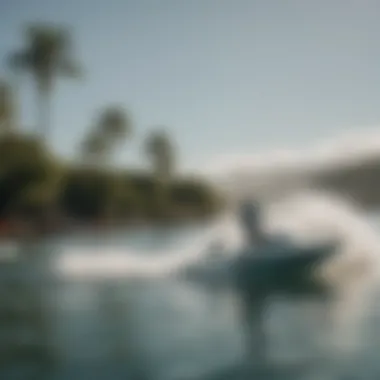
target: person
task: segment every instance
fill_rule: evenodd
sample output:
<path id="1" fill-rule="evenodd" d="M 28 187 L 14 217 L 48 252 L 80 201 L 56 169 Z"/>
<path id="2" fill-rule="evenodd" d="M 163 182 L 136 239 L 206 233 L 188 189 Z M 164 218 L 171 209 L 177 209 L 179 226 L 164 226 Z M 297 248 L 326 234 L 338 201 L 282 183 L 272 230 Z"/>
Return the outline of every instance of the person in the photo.
<path id="1" fill-rule="evenodd" d="M 261 255 L 267 256 L 274 255 L 285 252 L 292 243 L 286 235 L 272 234 L 265 231 L 262 221 L 262 209 L 259 203 L 245 198 L 240 204 L 238 212 L 238 216 L 244 236 L 244 247 L 240 258 L 244 260 L 240 263 L 237 278 L 240 297 L 240 316 L 246 342 L 248 360 L 255 358 L 256 363 L 266 364 L 268 351 L 268 343 L 264 327 L 265 325 L 265 313 L 267 300 L 261 284 L 258 288 L 256 283 L 251 281 L 252 278 L 249 270 L 246 271 L 247 266 L 252 265 L 247 262 L 243 263 L 247 258 L 250 262 L 254 255 L 262 256 Z"/>
<path id="2" fill-rule="evenodd" d="M 248 200 L 243 200 L 240 205 L 239 212 L 239 216 L 240 222 L 247 245 L 252 246 L 256 246 L 261 245 L 267 241 L 266 237 L 261 224 L 261 219 L 260 206 L 255 202 Z"/>
<path id="3" fill-rule="evenodd" d="M 245 199 L 240 203 L 239 216 L 241 227 L 243 231 L 245 246 L 244 248 L 260 248 L 265 246 L 265 251 L 267 255 L 272 253 L 287 252 L 289 251 L 289 247 L 294 247 L 293 239 L 287 234 L 283 233 L 267 233 L 263 228 L 261 215 L 262 215 L 260 206 L 257 202 Z M 249 250 L 250 253 L 255 250 Z"/>
<path id="4" fill-rule="evenodd" d="M 247 352 L 249 362 L 254 358 L 259 362 L 265 363 L 266 359 L 267 345 L 265 334 L 263 327 L 263 311 L 264 306 L 262 297 L 256 297 L 255 290 L 250 287 L 245 270 L 245 265 L 242 266 L 244 274 L 238 269 L 238 286 L 240 298 L 239 309 L 240 316 Z M 243 260 L 256 252 L 256 249 L 267 244 L 268 238 L 263 230 L 260 205 L 256 202 L 245 198 L 239 205 L 238 214 L 239 223 L 244 235 L 244 246 L 241 257 Z"/>

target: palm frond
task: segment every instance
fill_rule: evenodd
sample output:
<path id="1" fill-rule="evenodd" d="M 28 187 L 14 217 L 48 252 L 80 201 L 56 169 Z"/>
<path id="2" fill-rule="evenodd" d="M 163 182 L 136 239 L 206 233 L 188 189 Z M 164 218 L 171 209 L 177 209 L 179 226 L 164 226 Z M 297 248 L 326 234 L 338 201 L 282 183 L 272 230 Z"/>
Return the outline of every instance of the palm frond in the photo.
<path id="1" fill-rule="evenodd" d="M 98 125 L 99 130 L 106 136 L 110 138 L 118 139 L 127 135 L 131 132 L 131 119 L 122 107 L 114 106 L 110 106 L 103 111 L 99 116 Z"/>

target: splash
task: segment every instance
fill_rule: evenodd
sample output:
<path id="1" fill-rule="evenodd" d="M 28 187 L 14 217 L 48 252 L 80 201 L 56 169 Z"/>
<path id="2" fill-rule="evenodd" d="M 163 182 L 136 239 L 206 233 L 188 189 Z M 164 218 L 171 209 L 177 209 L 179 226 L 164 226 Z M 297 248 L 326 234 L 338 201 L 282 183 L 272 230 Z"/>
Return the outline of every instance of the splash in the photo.
<path id="1" fill-rule="evenodd" d="M 367 215 L 351 201 L 344 199 L 338 195 L 316 190 L 305 190 L 297 193 L 272 205 L 268 209 L 266 220 L 267 229 L 273 232 L 287 233 L 295 240 L 301 243 L 315 243 L 334 240 L 340 243 L 339 248 L 334 256 L 315 270 L 315 280 L 326 284 L 330 287 L 332 298 L 319 311 L 325 314 L 327 325 L 325 331 L 326 335 L 321 338 L 330 342 L 328 347 L 332 349 L 331 355 L 353 350 L 362 342 L 360 335 L 367 319 L 371 316 L 373 301 L 378 292 L 380 275 L 380 243 L 378 237 L 378 228 L 370 222 Z"/>
<path id="2" fill-rule="evenodd" d="M 285 233 L 291 236 L 294 240 L 302 242 L 315 242 L 333 239 L 341 241 L 341 248 L 339 253 L 333 261 L 323 269 L 323 276 L 330 281 L 352 283 L 352 278 L 364 275 L 365 271 L 375 272 L 380 265 L 379 244 L 376 232 L 359 209 L 353 205 L 334 195 L 318 191 L 304 191 L 268 205 L 264 214 L 264 224 L 269 233 Z M 91 247 L 84 249 L 68 249 L 61 257 L 59 264 L 60 271 L 67 275 L 82 276 L 90 275 L 97 276 L 114 275 L 139 277 L 166 276 L 180 272 L 190 266 L 205 263 L 210 252 L 209 248 L 215 241 L 223 247 L 223 255 L 220 251 L 221 260 L 228 260 L 236 254 L 242 242 L 242 236 L 234 213 L 230 212 L 224 215 L 206 227 L 204 231 L 187 241 L 170 250 L 165 249 L 157 251 L 152 255 L 147 252 L 132 250 L 127 248 Z"/>
<path id="3" fill-rule="evenodd" d="M 110 276 L 139 277 L 165 277 L 178 271 L 189 263 L 195 262 L 202 257 L 205 249 L 212 241 L 216 229 L 221 221 L 216 221 L 207 226 L 204 231 L 195 236 L 178 242 L 175 248 L 170 248 L 155 249 L 154 254 L 149 250 L 128 248 L 128 238 L 125 243 L 125 247 L 116 248 L 111 245 L 103 246 L 94 246 L 65 248 L 60 255 L 56 266 L 59 273 L 71 277 L 106 277 Z M 140 237 L 144 240 L 144 234 Z"/>

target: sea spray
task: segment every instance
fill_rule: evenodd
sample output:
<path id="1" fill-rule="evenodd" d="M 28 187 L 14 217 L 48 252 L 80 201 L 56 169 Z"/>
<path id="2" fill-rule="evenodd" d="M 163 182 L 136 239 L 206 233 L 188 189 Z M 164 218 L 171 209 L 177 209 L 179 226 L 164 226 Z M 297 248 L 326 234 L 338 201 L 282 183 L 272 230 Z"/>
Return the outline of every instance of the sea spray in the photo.
<path id="1" fill-rule="evenodd" d="M 311 243 L 333 240 L 339 241 L 340 247 L 337 256 L 322 269 L 323 276 L 330 281 L 350 283 L 356 275 L 360 277 L 366 270 L 371 272 L 371 279 L 380 265 L 380 256 L 378 252 L 379 242 L 375 231 L 362 213 L 351 204 L 336 196 L 324 192 L 312 191 L 304 191 L 269 205 L 263 214 L 265 228 L 270 233 L 286 234 L 296 241 L 303 243 Z M 60 272 L 69 275 L 89 275 L 94 274 L 136 276 L 159 276 L 177 272 L 188 266 L 203 262 L 210 253 L 210 247 L 215 243 L 222 247 L 221 258 L 230 259 L 239 252 L 239 248 L 244 240 L 235 214 L 231 212 L 222 216 L 189 239 L 179 242 L 175 249 L 157 249 L 153 255 L 143 251 L 130 248 L 126 238 L 125 247 L 97 246 L 68 247 L 62 251 L 58 264 Z"/>
<path id="2" fill-rule="evenodd" d="M 315 281 L 328 285 L 331 291 L 331 298 L 320 311 L 325 314 L 325 335 L 320 338 L 330 343 L 326 345 L 332 349 L 331 355 L 353 350 L 364 343 L 358 336 L 366 322 L 366 318 L 370 316 L 372 303 L 378 290 L 380 262 L 380 245 L 378 235 L 375 226 L 370 223 L 366 214 L 352 202 L 346 200 L 341 196 L 321 191 L 309 191 L 297 192 L 290 197 L 279 202 L 268 209 L 267 226 L 273 232 L 287 233 L 296 241 L 303 244 L 312 244 L 325 241 L 335 241 L 339 244 L 336 254 L 316 269 L 314 273 Z"/>

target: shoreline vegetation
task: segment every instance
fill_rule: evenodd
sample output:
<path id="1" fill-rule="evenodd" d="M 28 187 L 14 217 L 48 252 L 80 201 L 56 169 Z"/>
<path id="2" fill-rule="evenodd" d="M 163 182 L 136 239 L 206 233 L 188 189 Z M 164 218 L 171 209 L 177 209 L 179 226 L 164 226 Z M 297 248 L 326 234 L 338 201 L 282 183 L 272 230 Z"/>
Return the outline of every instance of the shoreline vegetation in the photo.
<path id="1" fill-rule="evenodd" d="M 106 229 L 113 226 L 140 226 L 184 223 L 211 218 L 221 209 L 223 202 L 216 190 L 199 178 L 179 176 L 177 147 L 172 136 L 165 127 L 152 128 L 140 143 L 143 154 L 142 163 L 147 164 L 145 170 L 119 169 L 113 165 L 115 157 L 132 138 L 135 133 L 135 123 L 125 108 L 119 104 L 109 104 L 94 112 L 96 116 L 83 136 L 76 141 L 78 149 L 75 155 L 68 164 L 53 151 L 49 141 L 53 125 L 51 115 L 50 101 L 56 87 L 55 82 L 58 77 L 79 78 L 83 76 L 83 68 L 72 57 L 72 39 L 67 29 L 46 23 L 29 25 L 24 32 L 25 46 L 21 49 L 10 53 L 3 61 L 12 75 L 0 82 L 0 236 L 22 236 L 31 233 L 48 233 L 82 229 Z M 35 87 L 37 113 L 38 117 L 35 130 L 32 134 L 25 133 L 19 120 L 19 103 L 10 78 L 17 78 L 17 83 L 23 83 L 25 73 L 29 74 Z"/>

